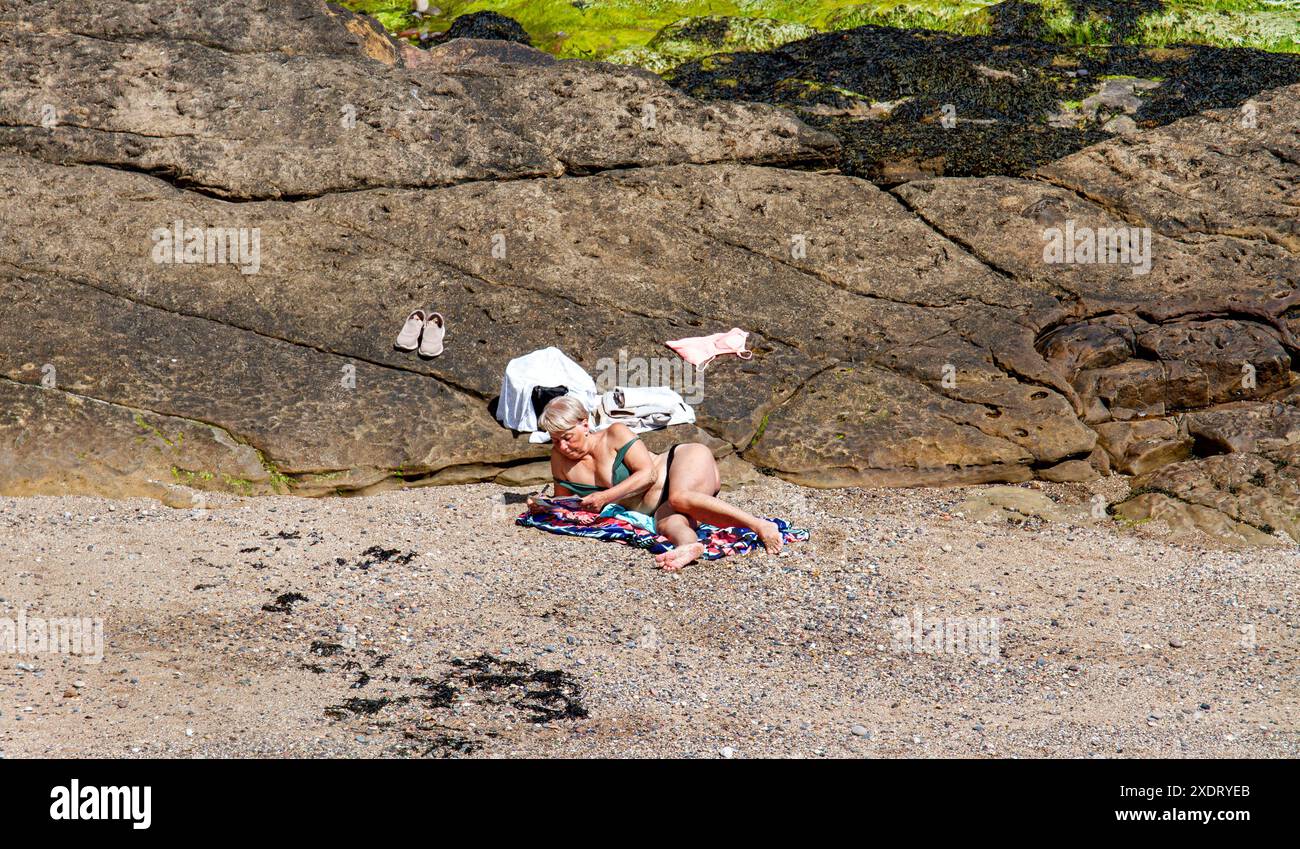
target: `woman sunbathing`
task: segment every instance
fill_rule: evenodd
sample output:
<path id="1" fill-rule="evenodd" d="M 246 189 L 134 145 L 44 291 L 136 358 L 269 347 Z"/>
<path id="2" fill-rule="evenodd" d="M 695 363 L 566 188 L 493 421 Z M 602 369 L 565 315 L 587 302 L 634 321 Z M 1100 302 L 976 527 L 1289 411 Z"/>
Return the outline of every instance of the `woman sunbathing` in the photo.
<path id="1" fill-rule="evenodd" d="M 615 424 L 604 430 L 593 433 L 586 407 L 569 395 L 550 400 L 539 419 L 539 428 L 549 433 L 553 441 L 551 467 L 557 497 L 580 496 L 582 510 L 598 513 L 612 503 L 653 517 L 656 531 L 675 545 L 672 550 L 656 556 L 659 567 L 673 572 L 696 560 L 705 550 L 694 529 L 702 522 L 722 527 L 741 526 L 754 530 L 768 553 L 779 553 L 784 542 L 776 524 L 754 516 L 719 499 L 720 475 L 710 448 L 697 442 L 674 445 L 664 456 L 652 453 L 624 424 Z M 530 510 L 539 506 L 530 498 Z"/>

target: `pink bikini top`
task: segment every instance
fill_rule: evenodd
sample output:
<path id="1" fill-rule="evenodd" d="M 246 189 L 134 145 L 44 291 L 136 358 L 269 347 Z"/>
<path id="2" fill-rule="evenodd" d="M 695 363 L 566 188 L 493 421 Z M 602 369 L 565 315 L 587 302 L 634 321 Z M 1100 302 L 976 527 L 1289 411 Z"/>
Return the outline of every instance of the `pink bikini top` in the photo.
<path id="1" fill-rule="evenodd" d="M 670 341 L 665 343 L 688 362 L 702 370 L 719 355 L 734 354 L 745 360 L 752 358 L 752 352 L 745 350 L 748 332 L 734 327 L 729 331 L 708 336 L 693 337 Z"/>

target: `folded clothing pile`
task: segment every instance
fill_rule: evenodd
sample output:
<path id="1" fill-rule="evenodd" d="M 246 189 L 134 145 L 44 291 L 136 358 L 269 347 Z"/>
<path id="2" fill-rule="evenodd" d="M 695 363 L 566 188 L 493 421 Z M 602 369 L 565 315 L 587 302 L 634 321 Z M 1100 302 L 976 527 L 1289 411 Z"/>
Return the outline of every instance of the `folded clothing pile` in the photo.
<path id="1" fill-rule="evenodd" d="M 681 395 L 668 387 L 617 387 L 603 394 L 593 416 L 593 429 L 599 430 L 616 423 L 624 424 L 637 433 L 678 424 L 696 422 L 693 408 L 686 404 Z"/>
<path id="2" fill-rule="evenodd" d="M 534 391 L 539 390 L 538 397 L 555 396 L 545 390 L 563 388 L 564 393 L 578 398 L 588 410 L 596 409 L 599 393 L 594 381 L 584 369 L 556 347 L 548 347 L 511 360 L 506 367 L 496 411 L 496 419 L 511 430 L 534 433 L 529 441 L 538 442 L 549 441 L 549 435 L 537 431 L 539 410 L 534 407 Z"/>
<path id="3" fill-rule="evenodd" d="M 557 348 L 548 347 L 511 360 L 506 367 L 496 411 L 496 419 L 505 426 L 519 432 L 530 432 L 529 442 L 540 443 L 551 441 L 549 435 L 538 430 L 538 418 L 547 401 L 565 395 L 576 397 L 592 415 L 592 430 L 601 430 L 615 423 L 623 423 L 638 433 L 677 424 L 696 422 L 694 411 L 677 392 L 667 387 L 630 388 L 618 387 L 602 395 L 590 375 L 578 364 Z"/>
<path id="4" fill-rule="evenodd" d="M 656 555 L 675 548 L 667 539 L 617 516 L 603 516 L 588 512 L 557 509 L 545 512 L 521 514 L 516 520 L 517 525 L 537 528 L 554 534 L 583 537 L 616 542 L 650 551 Z M 761 545 L 757 534 L 748 528 L 738 527 L 723 528 L 702 523 L 697 528 L 698 540 L 705 545 L 704 560 L 716 560 L 727 556 L 747 554 Z M 780 529 L 786 543 L 805 541 L 809 538 L 808 530 L 792 528 L 784 519 L 770 518 Z"/>

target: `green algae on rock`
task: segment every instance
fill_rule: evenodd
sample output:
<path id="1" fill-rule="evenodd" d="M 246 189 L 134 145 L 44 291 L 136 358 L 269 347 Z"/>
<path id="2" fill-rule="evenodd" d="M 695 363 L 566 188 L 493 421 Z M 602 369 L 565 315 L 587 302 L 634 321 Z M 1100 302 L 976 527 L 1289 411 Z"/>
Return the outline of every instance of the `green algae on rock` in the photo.
<path id="1" fill-rule="evenodd" d="M 806 25 L 763 18 L 710 16 L 683 19 L 665 27 L 644 47 L 625 48 L 606 57 L 607 61 L 638 66 L 662 74 L 687 61 L 718 53 L 769 49 L 816 34 L 817 30 Z"/>
<path id="2" fill-rule="evenodd" d="M 1137 44 L 1159 46 L 1185 43 L 1286 52 L 1300 52 L 1300 4 L 1292 0 L 980 0 L 653 0 L 429 0 L 427 12 L 417 15 L 412 0 L 347 0 L 342 5 L 374 16 L 392 32 L 442 33 L 460 16 L 486 10 L 518 20 L 537 46 L 560 57 L 629 62 L 660 73 L 681 59 L 683 44 L 662 52 L 649 45 L 661 32 L 687 26 L 692 18 L 765 19 L 774 23 L 760 25 L 720 50 L 766 49 L 785 40 L 777 25 L 796 25 L 823 33 L 868 25 L 913 28 L 967 35 L 1000 35 L 1033 38 L 1066 45 Z"/>

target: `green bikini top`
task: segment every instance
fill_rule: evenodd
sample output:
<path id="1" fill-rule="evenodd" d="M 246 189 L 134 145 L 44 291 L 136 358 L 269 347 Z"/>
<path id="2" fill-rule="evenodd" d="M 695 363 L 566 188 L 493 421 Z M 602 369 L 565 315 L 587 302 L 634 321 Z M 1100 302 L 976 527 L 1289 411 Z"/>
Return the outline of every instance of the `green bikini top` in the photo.
<path id="1" fill-rule="evenodd" d="M 626 453 L 639 438 L 639 436 L 635 436 L 618 450 L 614 459 L 611 472 L 611 487 L 615 486 L 630 477 L 631 473 L 625 462 Z M 568 489 L 576 495 L 585 497 L 596 492 L 603 491 L 605 487 L 572 482 L 564 479 L 555 481 Z"/>

